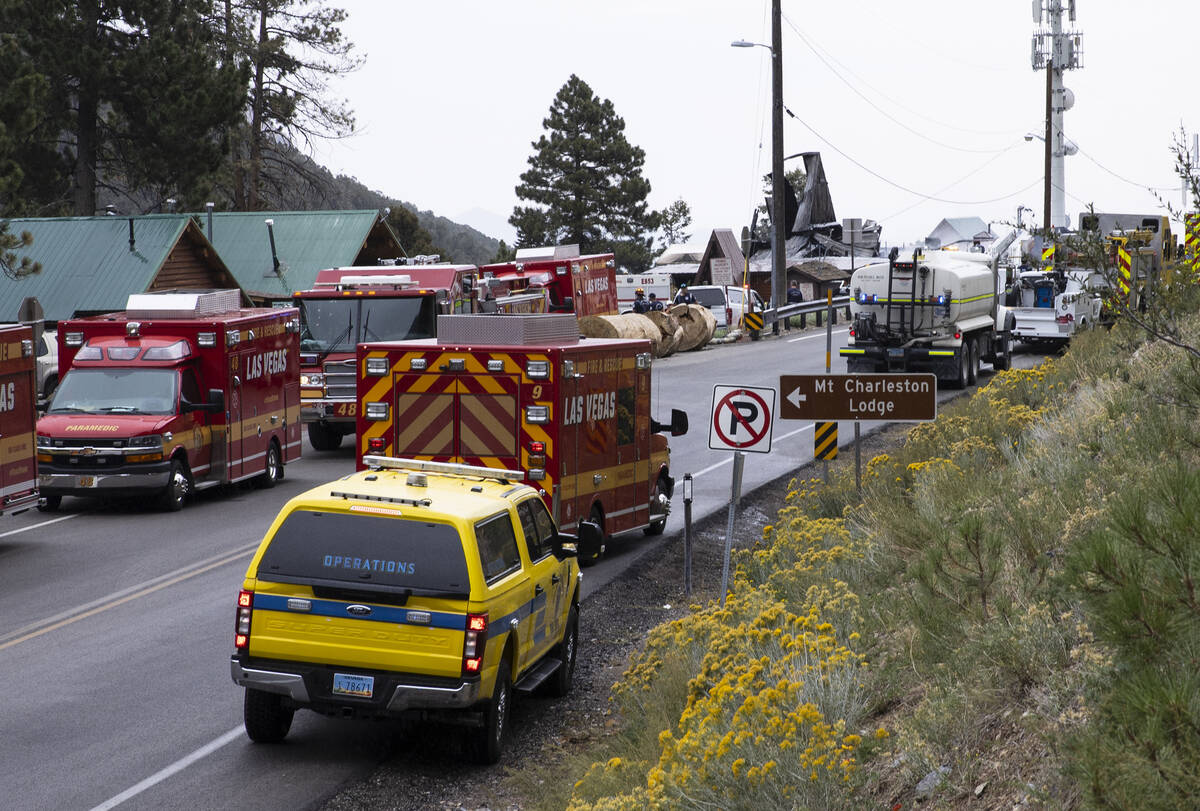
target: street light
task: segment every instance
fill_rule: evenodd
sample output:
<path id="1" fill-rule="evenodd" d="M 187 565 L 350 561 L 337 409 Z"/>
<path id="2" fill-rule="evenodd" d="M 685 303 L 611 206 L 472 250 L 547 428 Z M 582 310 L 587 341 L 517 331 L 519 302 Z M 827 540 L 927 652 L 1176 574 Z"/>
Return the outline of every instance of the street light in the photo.
<path id="1" fill-rule="evenodd" d="M 777 309 L 781 304 L 786 283 L 786 266 L 785 245 L 787 226 L 784 222 L 785 214 L 784 203 L 783 142 L 782 49 L 782 37 L 780 0 L 772 0 L 772 44 L 769 46 L 744 40 L 735 40 L 730 46 L 740 48 L 763 47 L 770 51 L 772 56 L 772 254 L 771 305 Z M 780 330 L 778 318 L 772 326 L 772 332 L 778 336 Z"/>

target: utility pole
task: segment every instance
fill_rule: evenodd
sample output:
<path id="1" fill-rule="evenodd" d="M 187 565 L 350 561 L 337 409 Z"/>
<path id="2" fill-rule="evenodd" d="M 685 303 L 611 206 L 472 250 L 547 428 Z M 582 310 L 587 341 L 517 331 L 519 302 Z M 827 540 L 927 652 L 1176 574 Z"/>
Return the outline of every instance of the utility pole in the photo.
<path id="1" fill-rule="evenodd" d="M 772 257 L 771 306 L 777 309 L 783 304 L 783 292 L 786 287 L 786 238 L 790 225 L 785 223 L 783 137 L 783 117 L 781 0 L 772 0 L 772 233 Z M 781 330 L 777 317 L 771 330 L 777 336 Z"/>
<path id="2" fill-rule="evenodd" d="M 1047 154 L 1047 174 L 1046 181 L 1048 198 L 1046 229 L 1066 228 L 1068 224 L 1065 208 L 1065 168 L 1064 157 L 1075 153 L 1078 149 L 1065 138 L 1063 130 L 1063 113 L 1074 105 L 1074 94 L 1062 84 L 1064 71 L 1081 67 L 1081 34 L 1075 30 L 1063 31 L 1062 14 L 1066 10 L 1070 23 L 1074 25 L 1076 18 L 1075 0 L 1033 0 L 1033 22 L 1040 26 L 1045 22 L 1049 27 L 1040 27 L 1032 37 L 1032 66 L 1034 70 L 1045 69 L 1047 73 L 1047 106 L 1045 143 Z"/>

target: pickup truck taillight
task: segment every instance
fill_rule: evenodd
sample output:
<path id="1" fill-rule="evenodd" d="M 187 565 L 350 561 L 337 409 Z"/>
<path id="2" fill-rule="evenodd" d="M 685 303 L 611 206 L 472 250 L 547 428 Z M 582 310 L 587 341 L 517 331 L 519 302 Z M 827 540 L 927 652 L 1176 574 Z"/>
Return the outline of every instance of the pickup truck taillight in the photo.
<path id="1" fill-rule="evenodd" d="M 1067 313 L 1056 317 L 1056 323 L 1064 324 L 1073 322 L 1074 318 L 1073 314 Z"/>
<path id="2" fill-rule="evenodd" d="M 253 592 L 242 590 L 238 596 L 238 603 L 235 626 L 235 648 L 239 651 L 247 651 L 251 625 Z"/>
<path id="3" fill-rule="evenodd" d="M 487 634 L 488 620 L 487 614 L 468 614 L 464 644 L 462 672 L 464 676 L 477 675 L 481 672 Z"/>

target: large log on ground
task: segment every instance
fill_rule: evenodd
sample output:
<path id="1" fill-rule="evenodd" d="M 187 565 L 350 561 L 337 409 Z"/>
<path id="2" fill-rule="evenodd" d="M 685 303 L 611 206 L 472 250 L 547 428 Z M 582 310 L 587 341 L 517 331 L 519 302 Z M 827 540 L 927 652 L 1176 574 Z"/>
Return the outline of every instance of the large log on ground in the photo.
<path id="1" fill-rule="evenodd" d="M 709 309 L 703 306 L 695 304 L 677 304 L 669 308 L 669 313 L 677 319 L 683 330 L 683 334 L 674 349 L 679 352 L 683 352 L 703 347 L 711 340 L 716 328 L 715 317 Z"/>
<path id="2" fill-rule="evenodd" d="M 674 353 L 677 349 L 678 344 L 683 336 L 683 328 L 678 319 L 670 313 L 665 311 L 651 311 L 645 314 L 658 328 L 662 337 L 662 344 L 659 357 L 664 357 Z"/>
<path id="3" fill-rule="evenodd" d="M 662 334 L 654 322 L 642 314 L 629 313 L 620 315 L 584 316 L 579 318 L 580 334 L 586 337 L 607 338 L 648 339 L 652 342 L 652 350 L 655 357 L 661 357 Z"/>

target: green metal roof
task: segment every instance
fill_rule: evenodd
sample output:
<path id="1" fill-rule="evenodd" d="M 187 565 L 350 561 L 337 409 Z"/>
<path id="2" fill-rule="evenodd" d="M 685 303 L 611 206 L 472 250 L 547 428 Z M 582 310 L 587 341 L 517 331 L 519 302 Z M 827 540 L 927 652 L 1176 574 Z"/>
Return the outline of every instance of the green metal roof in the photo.
<path id="1" fill-rule="evenodd" d="M 318 270 L 357 264 L 373 229 L 380 226 L 398 247 L 398 241 L 379 210 L 352 210 L 348 211 L 258 212 L 213 212 L 212 217 L 212 234 L 208 230 L 208 213 L 193 215 L 243 289 L 253 295 L 277 298 L 290 296 L 292 292 L 313 287 Z M 269 231 L 265 220 L 272 220 L 275 246 L 280 265 L 280 275 L 274 272 Z M 374 263 L 378 257 L 363 257 L 361 263 Z"/>
<path id="2" fill-rule="evenodd" d="M 116 311 L 124 309 L 129 294 L 145 292 L 161 269 L 170 252 L 180 240 L 188 223 L 186 215 L 145 215 L 133 217 L 133 244 L 130 243 L 130 218 L 121 216 L 62 218 L 12 219 L 7 221 L 9 233 L 18 234 L 27 231 L 33 235 L 33 244 L 16 252 L 42 264 L 42 271 L 15 281 L 0 273 L 0 321 L 17 321 L 19 305 L 26 296 L 37 296 L 48 320 L 67 319 L 77 311 Z"/>

